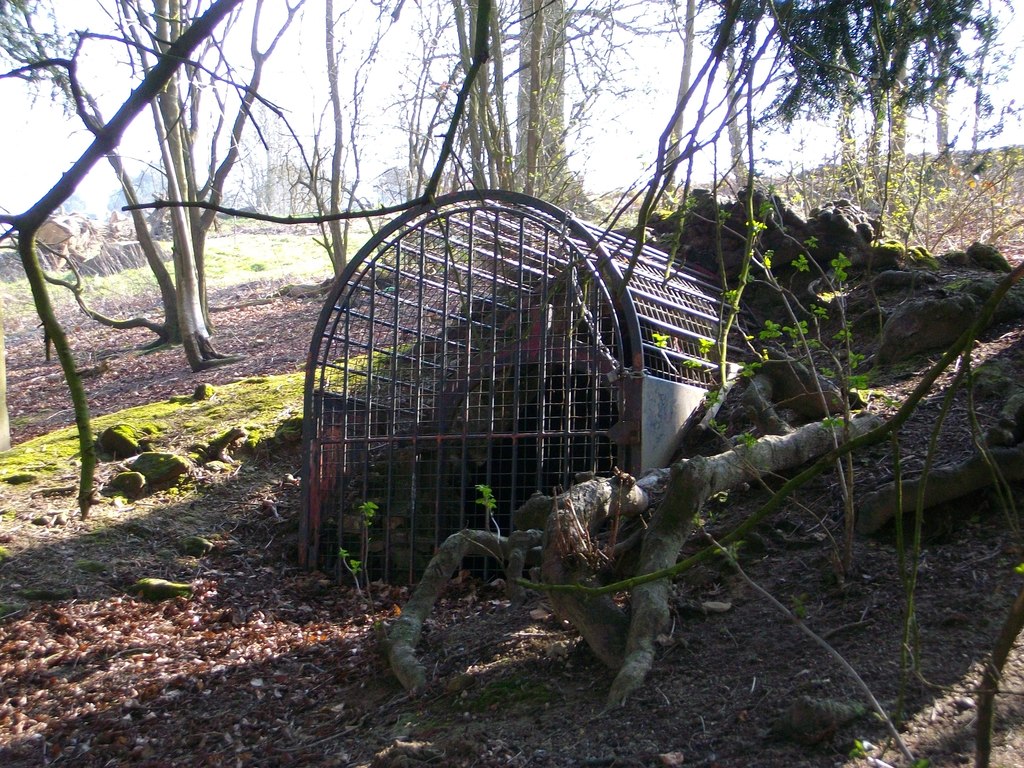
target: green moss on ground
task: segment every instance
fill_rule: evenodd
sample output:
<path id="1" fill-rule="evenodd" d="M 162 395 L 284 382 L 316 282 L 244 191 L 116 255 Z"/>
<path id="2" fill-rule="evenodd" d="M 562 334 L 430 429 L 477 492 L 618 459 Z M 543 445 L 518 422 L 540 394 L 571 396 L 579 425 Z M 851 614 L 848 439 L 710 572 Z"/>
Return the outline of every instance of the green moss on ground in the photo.
<path id="1" fill-rule="evenodd" d="M 217 388 L 217 399 L 197 401 L 187 394 L 182 402 L 161 401 L 94 418 L 93 427 L 97 433 L 118 424 L 133 424 L 137 430 L 149 435 L 160 433 L 164 442 L 183 448 L 221 432 L 229 425 L 243 426 L 251 434 L 273 436 L 278 426 L 301 413 L 303 397 L 304 373 L 255 377 Z M 18 444 L 5 454 L 0 473 L 0 481 L 9 485 L 23 485 L 73 481 L 77 473 L 79 455 L 77 431 L 73 426 Z"/>
<path id="2" fill-rule="evenodd" d="M 474 698 L 473 696 L 466 706 L 467 711 L 481 713 L 497 708 L 504 710 L 517 704 L 538 707 L 551 702 L 554 696 L 554 691 L 546 685 L 537 683 L 525 678 L 513 676 L 496 680 L 488 684 Z"/>

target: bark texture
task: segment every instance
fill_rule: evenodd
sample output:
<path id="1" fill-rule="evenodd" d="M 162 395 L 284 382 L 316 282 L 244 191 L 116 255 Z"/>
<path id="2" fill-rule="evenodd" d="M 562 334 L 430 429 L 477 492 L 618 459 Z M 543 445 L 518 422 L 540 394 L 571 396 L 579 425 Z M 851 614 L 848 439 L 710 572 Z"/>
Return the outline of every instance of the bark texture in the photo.
<path id="1" fill-rule="evenodd" d="M 915 509 L 920 499 L 924 509 L 958 498 L 993 484 L 999 474 L 1006 482 L 1024 480 L 1024 443 L 1011 448 L 993 448 L 984 453 L 979 453 L 958 464 L 934 469 L 927 476 L 904 482 L 899 489 L 895 483 L 888 483 L 864 498 L 858 510 L 856 527 L 859 534 L 875 533 L 897 514 L 904 514 Z"/>
<path id="2" fill-rule="evenodd" d="M 413 595 L 403 609 L 401 616 L 391 624 L 384 639 L 384 647 L 393 673 L 407 690 L 414 691 L 423 688 L 427 681 L 425 669 L 415 656 L 415 648 L 421 636 L 423 624 L 451 576 L 466 555 L 492 556 L 502 562 L 505 568 L 506 582 L 513 591 L 511 597 L 517 597 L 515 590 L 525 565 L 527 553 L 541 543 L 541 532 L 536 530 L 514 533 L 507 538 L 489 531 L 464 530 L 450 536 L 432 559 Z"/>
<path id="3" fill-rule="evenodd" d="M 864 416 L 851 421 L 849 435 L 823 423 L 810 424 L 788 435 L 766 437 L 749 446 L 742 445 L 713 457 L 685 460 L 673 466 L 665 496 L 652 518 L 643 542 L 637 574 L 646 574 L 667 568 L 674 563 L 701 507 L 711 495 L 757 479 L 765 474 L 799 466 L 830 452 L 845 440 L 865 433 L 882 423 L 876 416 Z M 667 624 L 669 613 L 668 594 L 670 585 L 667 578 L 636 586 L 632 593 L 632 612 L 624 660 L 611 688 L 607 702 L 609 706 L 618 706 L 643 683 L 653 663 L 655 639 Z"/>

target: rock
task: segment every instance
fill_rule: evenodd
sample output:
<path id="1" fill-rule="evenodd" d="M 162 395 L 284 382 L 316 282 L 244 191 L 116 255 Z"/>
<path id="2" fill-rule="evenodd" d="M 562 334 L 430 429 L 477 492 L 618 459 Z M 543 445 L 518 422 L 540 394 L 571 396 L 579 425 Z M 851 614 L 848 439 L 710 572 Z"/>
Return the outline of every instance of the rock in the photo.
<path id="1" fill-rule="evenodd" d="M 969 257 L 965 251 L 950 251 L 940 256 L 941 260 L 953 266 L 966 267 L 969 263 Z"/>
<path id="2" fill-rule="evenodd" d="M 970 264 L 981 269 L 998 272 L 1008 273 L 1012 271 L 1011 265 L 995 246 L 979 242 L 975 242 L 967 249 L 966 254 Z"/>
<path id="3" fill-rule="evenodd" d="M 840 727 L 866 714 L 866 709 L 858 704 L 839 701 L 832 699 L 801 696 L 792 704 L 773 725 L 772 731 L 782 737 L 790 739 L 799 743 L 811 745 L 830 741 Z"/>
<path id="4" fill-rule="evenodd" d="M 973 381 L 976 397 L 992 397 L 1003 395 L 1019 386 L 1017 370 L 1009 361 L 993 358 L 978 365 L 974 372 Z"/>
<path id="5" fill-rule="evenodd" d="M 212 550 L 214 546 L 212 542 L 200 536 L 193 535 L 181 539 L 178 543 L 178 548 L 181 553 L 190 556 L 197 557 L 201 557 L 207 554 Z"/>
<path id="6" fill-rule="evenodd" d="M 467 673 L 453 675 L 445 684 L 445 689 L 447 693 L 454 694 L 460 693 L 467 690 L 476 684 L 477 679 L 474 675 Z"/>
<path id="7" fill-rule="evenodd" d="M 287 419 L 280 424 L 275 431 L 274 437 L 276 441 L 287 444 L 297 443 L 301 440 L 303 427 L 303 421 L 302 416 L 294 416 Z"/>
<path id="8" fill-rule="evenodd" d="M 229 450 L 248 437 L 248 433 L 243 427 L 232 427 L 216 437 L 204 448 L 200 450 L 203 464 L 216 461 L 231 465 L 237 463 L 230 457 Z"/>
<path id="9" fill-rule="evenodd" d="M 876 292 L 901 291 L 912 291 L 916 288 L 933 285 L 938 282 L 938 277 L 928 272 L 917 270 L 907 270 L 894 269 L 881 272 L 875 276 L 872 282 L 873 287 Z"/>
<path id="10" fill-rule="evenodd" d="M 906 255 L 906 250 L 903 244 L 897 241 L 886 241 L 874 245 L 870 248 L 867 261 L 865 262 L 853 261 L 854 266 L 863 266 L 875 270 L 888 270 L 899 269 Z"/>
<path id="11" fill-rule="evenodd" d="M 880 235 L 881 229 L 880 221 L 847 199 L 838 199 L 811 210 L 804 232 L 799 236 L 802 243 L 814 243 L 809 248 L 813 259 L 820 265 L 826 266 L 841 253 L 856 267 L 881 268 L 872 260 L 873 250 L 870 244 Z"/>
<path id="12" fill-rule="evenodd" d="M 134 499 L 140 497 L 145 491 L 147 484 L 146 478 L 142 473 L 134 471 L 122 472 L 114 476 L 104 489 L 105 495 L 118 495 L 130 499 Z"/>
<path id="13" fill-rule="evenodd" d="M 947 347 L 956 340 L 974 319 L 977 309 L 976 301 L 965 295 L 942 297 L 932 297 L 909 302 L 901 306 L 885 323 L 877 357 L 879 363 L 888 364 L 909 358 L 923 351 Z"/>
<path id="14" fill-rule="evenodd" d="M 179 597 L 189 598 L 192 594 L 192 586 L 188 583 L 179 583 L 157 578 L 144 578 L 139 580 L 128 589 L 129 593 L 138 595 L 150 601 L 157 601 Z"/>
<path id="15" fill-rule="evenodd" d="M 55 588 L 44 587 L 40 588 L 24 588 L 17 591 L 17 595 L 22 598 L 29 600 L 52 601 L 68 599 L 73 596 L 73 590 L 66 588 Z"/>
<path id="16" fill-rule="evenodd" d="M 121 423 L 109 427 L 100 434 L 98 444 L 101 449 L 110 454 L 116 459 L 122 459 L 137 455 L 144 450 L 143 444 L 147 437 L 145 433 L 129 424 Z"/>
<path id="17" fill-rule="evenodd" d="M 992 323 L 1001 323 L 1016 319 L 1024 316 L 1024 284 L 1018 283 L 1011 288 L 996 308 L 992 318 Z M 953 284 L 949 287 L 957 293 L 965 294 L 971 297 L 979 306 L 988 300 L 1000 282 L 1002 278 L 990 277 L 979 277 L 967 281 Z"/>
<path id="18" fill-rule="evenodd" d="M 932 270 L 938 270 L 940 266 L 939 262 L 925 246 L 917 246 L 909 247 L 906 252 L 907 259 L 911 265 L 921 268 Z"/>
<path id="19" fill-rule="evenodd" d="M 188 460 L 175 454 L 158 452 L 143 452 L 129 465 L 133 471 L 143 475 L 148 486 L 158 488 L 173 485 L 180 477 L 189 473 L 192 467 Z"/>

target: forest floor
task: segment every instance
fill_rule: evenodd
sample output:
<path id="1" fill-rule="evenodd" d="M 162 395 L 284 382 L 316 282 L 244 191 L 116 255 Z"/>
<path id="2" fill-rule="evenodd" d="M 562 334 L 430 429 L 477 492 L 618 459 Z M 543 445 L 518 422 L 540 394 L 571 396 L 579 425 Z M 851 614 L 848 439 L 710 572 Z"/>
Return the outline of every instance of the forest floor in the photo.
<path id="1" fill-rule="evenodd" d="M 902 763 L 878 718 L 852 711 L 864 698 L 842 668 L 722 561 L 688 571 L 673 584 L 673 620 L 647 683 L 620 709 L 603 708 L 612 676 L 537 594 L 513 606 L 499 584 L 460 573 L 437 605 L 418 649 L 432 681 L 420 695 L 407 695 L 391 675 L 379 649 L 374 627 L 399 613 L 409 588 L 376 584 L 364 593 L 296 565 L 299 446 L 290 442 L 247 457 L 233 470 L 127 504 L 103 503 L 83 522 L 73 511 L 74 466 L 45 482 L 0 487 L 0 759 L 2 766 L 451 766 L 565 768 L 580 766 L 858 766 Z M 739 555 L 745 572 L 806 622 L 852 665 L 899 723 L 908 748 L 933 766 L 967 765 L 974 759 L 975 685 L 1022 578 L 1021 518 L 981 491 L 928 515 L 913 594 L 916 624 L 903 644 L 907 584 L 892 532 L 854 540 L 854 569 L 838 579 L 835 564 L 844 519 L 836 479 L 824 476 L 806 486 L 750 537 Z M 242 363 L 196 375 L 188 372 L 180 349 L 138 354 L 145 335 L 107 331 L 70 313 L 65 316 L 80 363 L 98 367 L 86 385 L 96 415 L 192 392 L 195 386 L 300 370 L 321 301 L 273 298 L 273 286 L 261 285 L 214 295 L 220 350 L 248 355 Z M 9 395 L 16 443 L 71 423 L 70 410 L 58 365 L 44 360 L 41 335 L 31 322 L 7 320 Z M 1017 648 L 1006 669 L 998 709 L 993 766 L 1024 766 L 1024 658 Z M 1024 327 L 1018 322 L 991 328 L 974 352 L 975 364 L 997 360 L 1008 382 L 1024 380 Z M 732 492 L 708 507 L 704 532 L 716 535 L 750 515 L 779 483 L 773 478 L 765 486 Z M 949 375 L 901 432 L 904 468 L 921 467 Z M 938 355 L 922 355 L 872 381 L 877 412 L 889 413 Z M 969 403 L 959 394 L 939 440 L 942 463 L 970 454 Z M 857 491 L 870 490 L 891 476 L 890 446 L 877 446 L 856 455 Z M 148 603 L 125 591 L 144 576 L 192 583 L 192 597 Z M 794 731 L 788 723 L 799 711 L 826 702 L 852 715 Z M 975 392 L 973 407 L 983 425 L 991 422 L 1006 396 L 1005 386 Z M 200 557 L 180 554 L 178 543 L 199 534 L 214 546 Z M 699 550 L 705 533 L 696 533 L 686 552 Z"/>

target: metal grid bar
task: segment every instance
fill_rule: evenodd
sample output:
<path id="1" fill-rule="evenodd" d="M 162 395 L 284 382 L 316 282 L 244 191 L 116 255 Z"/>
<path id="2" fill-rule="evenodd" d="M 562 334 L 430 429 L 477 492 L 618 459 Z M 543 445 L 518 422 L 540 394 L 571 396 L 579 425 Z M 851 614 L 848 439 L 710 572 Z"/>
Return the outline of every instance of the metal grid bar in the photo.
<path id="1" fill-rule="evenodd" d="M 714 338 L 719 306 L 704 284 L 668 267 L 665 255 L 644 249 L 626 291 L 614 282 L 623 275 L 626 240 L 589 229 L 554 209 L 504 192 L 482 200 L 465 198 L 451 206 L 411 213 L 385 230 L 351 264 L 343 286 L 325 310 L 311 356 L 307 412 L 317 414 L 309 441 L 307 506 L 313 510 L 305 549 L 322 565 L 334 562 L 339 548 L 364 553 L 369 574 L 412 582 L 441 541 L 462 526 L 510 528 L 511 513 L 536 490 L 548 493 L 570 484 L 577 472 L 631 468 L 633 445 L 613 443 L 607 433 L 616 422 L 638 417 L 626 411 L 619 373 L 632 366 L 637 352 L 649 373 L 709 387 L 714 373 L 700 355 L 700 341 Z M 499 505 L 491 515 L 478 504 L 476 485 L 488 485 Z M 369 531 L 361 523 L 360 508 L 369 501 L 381 509 Z"/>

